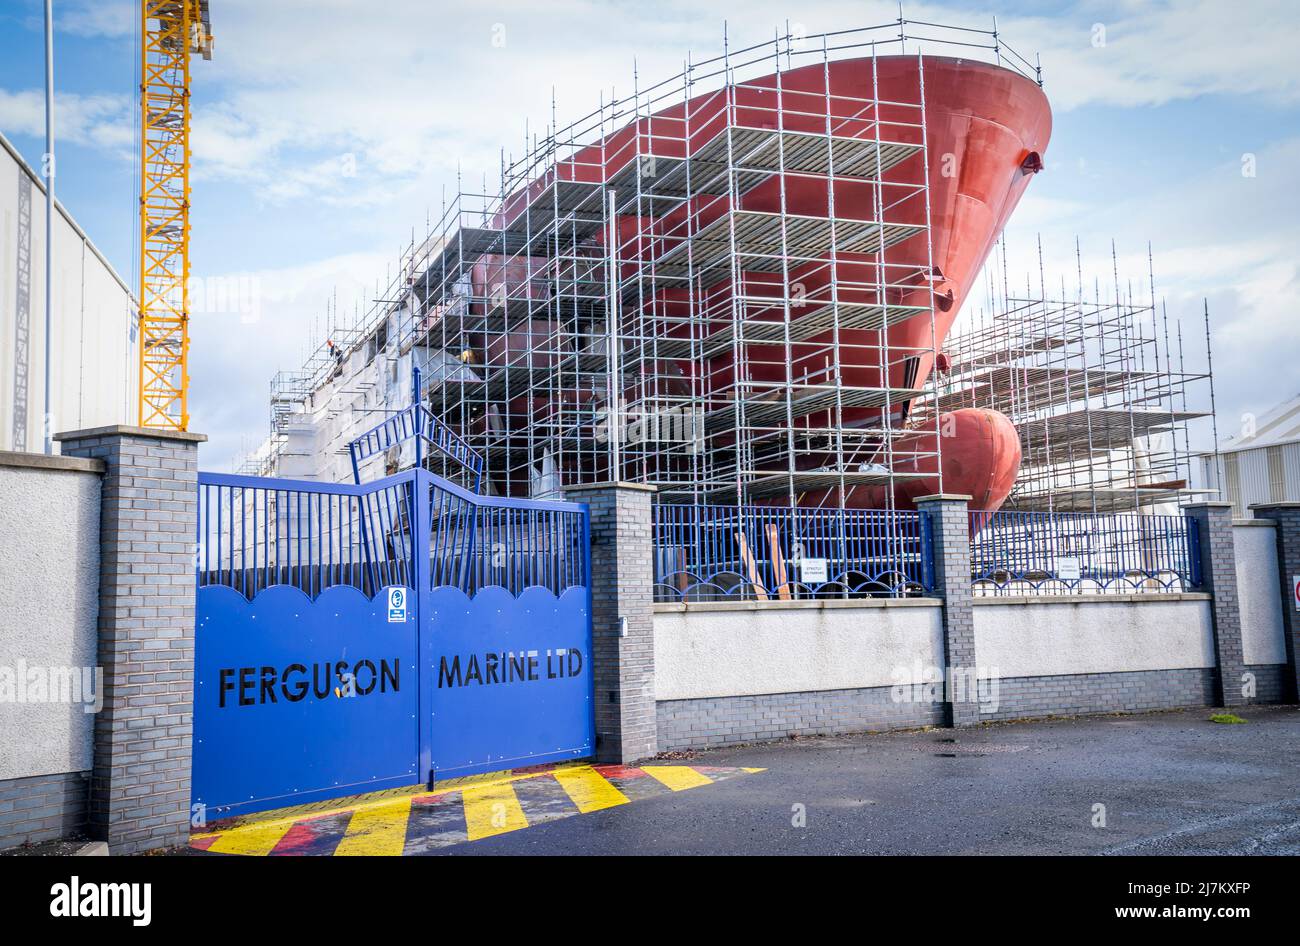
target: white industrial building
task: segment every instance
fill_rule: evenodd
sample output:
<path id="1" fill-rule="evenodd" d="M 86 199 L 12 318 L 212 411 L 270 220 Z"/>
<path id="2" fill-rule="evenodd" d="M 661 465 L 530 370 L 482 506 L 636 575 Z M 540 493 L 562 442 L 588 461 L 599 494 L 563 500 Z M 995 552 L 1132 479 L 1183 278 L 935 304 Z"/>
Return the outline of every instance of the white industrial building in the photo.
<path id="1" fill-rule="evenodd" d="M 1224 442 L 1216 453 L 1202 457 L 1207 484 L 1218 489 L 1221 498 L 1232 503 L 1234 515 L 1240 518 L 1248 517 L 1250 504 L 1300 500 L 1300 394 L 1252 420 L 1249 431 Z"/>
<path id="2" fill-rule="evenodd" d="M 131 290 L 56 198 L 53 278 L 51 432 L 138 421 L 138 310 Z M 6 138 L 0 138 L 0 450 L 41 451 L 44 442 L 46 206 L 43 180 Z"/>

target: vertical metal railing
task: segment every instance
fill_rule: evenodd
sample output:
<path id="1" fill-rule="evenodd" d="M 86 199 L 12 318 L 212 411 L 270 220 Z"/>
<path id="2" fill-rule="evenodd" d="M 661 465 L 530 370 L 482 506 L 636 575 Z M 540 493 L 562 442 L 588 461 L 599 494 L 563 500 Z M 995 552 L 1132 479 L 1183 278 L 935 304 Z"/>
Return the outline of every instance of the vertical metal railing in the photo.
<path id="1" fill-rule="evenodd" d="M 201 473 L 198 480 L 199 510 L 195 564 L 199 586 L 226 585 L 251 598 L 272 585 L 291 585 L 313 598 L 327 588 L 346 584 L 370 596 L 386 585 L 411 584 L 414 572 L 414 543 L 411 527 L 411 477 L 392 477 L 363 489 L 306 482 L 231 475 Z"/>
<path id="2" fill-rule="evenodd" d="M 663 503 L 654 506 L 654 563 L 655 599 L 661 601 L 753 600 L 778 602 L 816 598 L 896 597 L 920 594 L 933 588 L 932 545 L 923 513 L 906 511 L 714 505 L 680 505 Z"/>
<path id="3" fill-rule="evenodd" d="M 970 513 L 972 582 L 977 595 L 1169 592 L 1186 591 L 1201 585 L 1195 521 L 1184 515 L 1148 515 L 1136 512 L 1106 514 L 999 511 Z"/>
<path id="4" fill-rule="evenodd" d="M 295 587 L 313 599 L 328 587 L 350 586 L 371 597 L 387 586 L 416 587 L 423 574 L 427 588 L 451 586 L 471 595 L 488 586 L 500 586 L 517 595 L 528 587 L 545 587 L 557 595 L 570 587 L 586 585 L 588 510 L 580 504 L 479 497 L 426 471 L 411 470 L 370 484 L 328 484 L 201 472 L 195 564 L 198 586 L 223 585 L 251 598 L 275 584 Z M 423 502 L 426 515 L 415 517 L 414 502 Z"/>
<path id="5" fill-rule="evenodd" d="M 501 587 L 516 595 L 529 587 L 544 587 L 559 596 L 565 589 L 585 584 L 587 549 L 584 539 L 587 527 L 585 507 L 578 504 L 489 499 L 457 508 L 444 519 L 441 533 L 435 520 L 431 542 L 431 586 L 453 585 L 470 594 L 489 586 Z"/>

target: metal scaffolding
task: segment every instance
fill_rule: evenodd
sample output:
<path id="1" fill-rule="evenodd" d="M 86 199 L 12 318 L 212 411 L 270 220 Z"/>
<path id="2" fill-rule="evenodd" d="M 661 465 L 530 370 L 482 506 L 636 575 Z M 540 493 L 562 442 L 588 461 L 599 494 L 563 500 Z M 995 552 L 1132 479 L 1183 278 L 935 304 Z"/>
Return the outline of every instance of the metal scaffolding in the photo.
<path id="1" fill-rule="evenodd" d="M 878 364 L 882 371 L 920 352 L 890 346 L 887 326 L 926 313 L 888 303 L 888 289 L 925 275 L 893 262 L 889 250 L 926 229 L 900 222 L 927 199 L 923 88 L 918 84 L 901 120 L 886 121 L 874 89 L 849 99 L 822 87 L 825 127 L 817 132 L 786 128 L 791 112 L 780 77 L 810 55 L 830 67 L 829 37 L 797 43 L 789 36 L 687 67 L 675 77 L 606 105 L 573 125 L 550 132 L 522 160 L 504 167 L 500 195 L 460 194 L 434 230 L 433 254 L 412 267 L 408 334 L 426 372 L 430 407 L 485 455 L 492 488 L 510 495 L 552 496 L 561 484 L 618 480 L 656 484 L 661 500 L 683 502 L 785 500 L 793 505 L 808 490 L 890 481 L 896 475 L 886 455 L 903 427 L 891 421 L 891 405 L 917 396 L 911 389 L 851 386 L 843 381 L 844 366 Z M 874 182 L 879 196 L 872 219 L 839 218 L 834 211 L 835 183 L 847 177 Z M 789 213 L 785 191 L 793 175 L 821 182 L 830 208 L 825 218 Z M 780 200 L 771 211 L 743 209 L 742 196 L 775 176 Z M 847 325 L 878 329 L 883 342 L 870 351 L 840 343 L 838 329 Z M 884 408 L 876 430 L 849 430 L 841 417 L 845 407 Z M 860 263 L 854 279 L 834 278 L 842 256 Z M 910 166 L 910 180 L 884 179 L 886 169 Z M 839 49 L 872 52 L 862 36 Z M 862 460 L 883 460 L 861 471 Z"/>
<path id="2" fill-rule="evenodd" d="M 901 304 L 904 294 L 937 280 L 933 264 L 917 263 L 916 246 L 930 245 L 923 44 L 988 58 L 1036 80 L 1039 72 L 987 30 L 941 28 L 900 19 L 893 24 L 816 36 L 786 35 L 749 47 L 693 63 L 671 78 L 606 103 L 579 121 L 528 138 L 523 159 L 502 162 L 497 193 L 459 188 L 421 242 L 413 240 L 370 311 L 350 322 L 334 316 L 321 343 L 301 370 L 279 374 L 272 385 L 272 440 L 247 469 L 329 477 L 318 465 L 285 461 L 346 454 L 346 438 L 410 404 L 405 379 L 418 367 L 427 406 L 486 459 L 485 489 L 500 495 L 549 497 L 565 485 L 615 480 L 654 484 L 666 502 L 843 506 L 856 487 L 889 487 L 938 459 L 937 412 L 921 408 L 934 395 L 934 378 L 916 380 L 917 365 L 937 354 L 933 305 Z M 880 52 L 915 57 L 915 82 L 905 96 L 882 97 L 876 71 Z M 869 81 L 853 96 L 831 88 L 832 63 L 849 57 L 869 61 Z M 870 213 L 837 211 L 835 196 L 844 182 L 871 189 Z M 787 191 L 824 193 L 824 214 L 793 213 Z M 890 330 L 913 319 L 929 323 L 927 342 L 902 344 Z M 366 472 L 381 475 L 414 462 L 409 450 L 396 448 Z M 747 205 L 744 196 L 765 185 L 776 195 L 762 210 Z M 435 454 L 427 462 L 453 480 L 460 471 Z M 914 436 L 926 423 L 936 436 L 927 441 Z M 797 87 L 783 80 L 802 67 Z"/>
<path id="3" fill-rule="evenodd" d="M 1213 381 L 1209 348 L 1208 308 L 1204 309 L 1206 349 L 1203 368 L 1185 353 L 1182 322 L 1169 318 L 1163 301 L 1157 301 L 1149 248 L 1147 274 L 1138 285 L 1120 279 L 1112 246 L 1111 286 L 1085 280 L 1076 240 L 1075 285 L 1070 293 L 1063 279 L 1058 294 L 1047 293 L 1039 241 L 1037 287 L 1028 278 L 1023 295 L 1008 288 L 1005 247 L 990 259 L 983 275 L 988 306 L 968 315 L 963 332 L 950 337 L 945 346 L 948 367 L 940 382 L 941 392 L 929 409 L 945 411 L 966 407 L 990 408 L 1007 415 L 1017 427 L 1024 459 L 1006 509 L 1099 513 L 1176 506 L 1206 494 L 1191 486 L 1192 449 L 1188 423 L 1212 415 Z"/>

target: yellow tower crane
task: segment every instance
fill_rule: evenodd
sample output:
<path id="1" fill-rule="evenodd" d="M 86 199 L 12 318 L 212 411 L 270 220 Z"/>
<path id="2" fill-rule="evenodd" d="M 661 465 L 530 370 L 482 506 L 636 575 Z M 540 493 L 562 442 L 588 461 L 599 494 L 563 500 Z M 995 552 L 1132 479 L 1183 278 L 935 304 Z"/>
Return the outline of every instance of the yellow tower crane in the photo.
<path id="1" fill-rule="evenodd" d="M 142 30 L 141 112 L 139 425 L 143 427 L 185 431 L 188 427 L 188 360 L 190 192 L 190 56 L 196 52 L 211 60 L 213 42 L 208 0 L 141 0 Z"/>

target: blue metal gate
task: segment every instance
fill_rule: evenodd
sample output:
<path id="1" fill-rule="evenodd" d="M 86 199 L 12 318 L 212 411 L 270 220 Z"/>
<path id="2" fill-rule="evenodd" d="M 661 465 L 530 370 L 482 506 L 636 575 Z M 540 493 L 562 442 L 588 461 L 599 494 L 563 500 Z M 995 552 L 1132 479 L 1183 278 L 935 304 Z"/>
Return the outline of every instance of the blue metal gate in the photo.
<path id="1" fill-rule="evenodd" d="M 481 497 L 418 468 L 370 484 L 333 484 L 200 473 L 192 797 L 211 818 L 458 776 L 591 755 L 594 744 L 591 662 L 589 522 L 585 505 Z"/>

